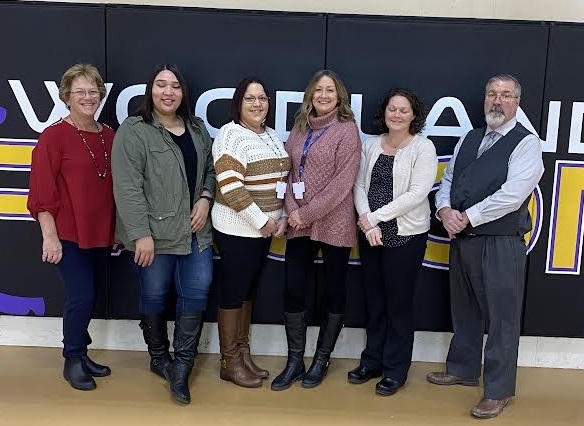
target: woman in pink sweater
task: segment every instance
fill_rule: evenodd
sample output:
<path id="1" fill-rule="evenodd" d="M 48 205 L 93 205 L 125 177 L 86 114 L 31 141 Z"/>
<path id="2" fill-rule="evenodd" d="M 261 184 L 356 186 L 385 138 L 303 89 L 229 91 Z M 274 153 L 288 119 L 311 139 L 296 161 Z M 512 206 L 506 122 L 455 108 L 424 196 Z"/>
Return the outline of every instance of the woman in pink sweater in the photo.
<path id="1" fill-rule="evenodd" d="M 302 379 L 302 387 L 311 388 L 320 384 L 327 373 L 330 356 L 343 325 L 346 299 L 345 285 L 350 249 L 357 244 L 356 214 L 353 203 L 353 187 L 359 168 L 361 143 L 346 89 L 337 75 L 327 69 L 316 73 L 308 83 L 302 105 L 296 116 L 295 124 L 286 144 L 286 149 L 292 162 L 284 204 L 288 217 L 285 293 L 285 324 L 288 346 L 288 358 L 286 366 L 282 373 L 273 380 L 271 387 L 274 391 L 287 389 L 294 381 Z M 313 267 L 315 257 L 319 249 L 323 250 L 325 293 L 325 314 L 321 326 L 316 350 L 311 367 L 306 371 L 303 359 L 306 340 L 306 326 L 305 312 L 307 295 L 312 289 L 309 274 Z"/>

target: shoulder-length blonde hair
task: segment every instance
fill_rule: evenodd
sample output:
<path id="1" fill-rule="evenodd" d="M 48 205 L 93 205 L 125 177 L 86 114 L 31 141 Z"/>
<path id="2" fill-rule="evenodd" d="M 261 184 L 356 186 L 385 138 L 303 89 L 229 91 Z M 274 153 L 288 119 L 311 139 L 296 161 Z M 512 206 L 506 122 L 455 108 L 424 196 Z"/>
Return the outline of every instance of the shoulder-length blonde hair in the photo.
<path id="1" fill-rule="evenodd" d="M 326 76 L 332 79 L 335 85 L 338 99 L 337 103 L 338 111 L 338 117 L 340 121 L 351 121 L 355 122 L 355 118 L 350 106 L 348 94 L 346 89 L 340 78 L 334 71 L 324 69 L 315 73 L 310 80 L 305 90 L 302 104 L 296 114 L 294 127 L 301 131 L 307 131 L 310 127 L 309 117 L 314 114 L 314 109 L 312 99 L 314 92 L 319 81 L 322 77 Z"/>

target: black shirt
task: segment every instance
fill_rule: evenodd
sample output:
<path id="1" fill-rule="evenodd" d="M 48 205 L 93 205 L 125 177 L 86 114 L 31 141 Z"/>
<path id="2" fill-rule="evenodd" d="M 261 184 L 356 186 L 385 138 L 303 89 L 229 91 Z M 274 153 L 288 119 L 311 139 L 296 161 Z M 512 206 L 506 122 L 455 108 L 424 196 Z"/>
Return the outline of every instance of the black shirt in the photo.
<path id="1" fill-rule="evenodd" d="M 190 206 L 192 210 L 193 204 L 194 192 L 196 184 L 197 172 L 197 153 L 192 138 L 187 128 L 182 135 L 178 136 L 170 132 L 169 132 L 173 140 L 180 149 L 182 153 L 183 157 L 189 191 L 190 197 Z"/>

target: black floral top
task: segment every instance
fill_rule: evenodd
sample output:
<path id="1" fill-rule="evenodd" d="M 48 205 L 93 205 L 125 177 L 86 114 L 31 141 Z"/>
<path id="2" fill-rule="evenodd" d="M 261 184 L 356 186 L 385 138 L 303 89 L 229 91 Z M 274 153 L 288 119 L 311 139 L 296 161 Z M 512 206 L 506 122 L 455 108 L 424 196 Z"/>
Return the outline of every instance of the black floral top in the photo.
<path id="1" fill-rule="evenodd" d="M 394 156 L 381 154 L 377 160 L 372 170 L 370 185 L 368 193 L 369 210 L 374 211 L 393 201 L 393 174 Z M 397 247 L 402 246 L 414 236 L 402 236 L 398 235 L 398 228 L 396 218 L 386 222 L 380 222 L 377 226 L 381 229 L 382 235 L 382 242 L 384 247 Z"/>

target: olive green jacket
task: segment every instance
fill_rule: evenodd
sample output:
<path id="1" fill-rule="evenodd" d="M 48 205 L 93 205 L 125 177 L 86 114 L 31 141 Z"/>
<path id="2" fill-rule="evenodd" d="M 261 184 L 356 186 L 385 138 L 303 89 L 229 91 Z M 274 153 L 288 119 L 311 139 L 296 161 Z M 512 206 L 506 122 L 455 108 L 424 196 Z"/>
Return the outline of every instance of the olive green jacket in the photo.
<path id="1" fill-rule="evenodd" d="M 135 241 L 141 237 L 153 236 L 156 254 L 191 254 L 192 232 L 190 226 L 190 198 L 184 163 L 181 150 L 173 141 L 171 135 L 155 118 L 152 124 L 144 122 L 141 116 L 132 116 L 123 121 L 115 136 L 112 151 L 112 173 L 117 215 L 115 235 L 116 241 L 123 244 L 129 250 L 135 251 Z M 197 154 L 197 176 L 193 202 L 196 202 L 204 189 L 215 194 L 215 172 L 211 153 L 212 141 L 203 123 L 199 118 L 193 117 L 192 122 L 187 124 L 187 128 L 191 135 Z M 211 246 L 213 240 L 210 214 L 203 229 L 196 233 L 199 251 Z"/>

